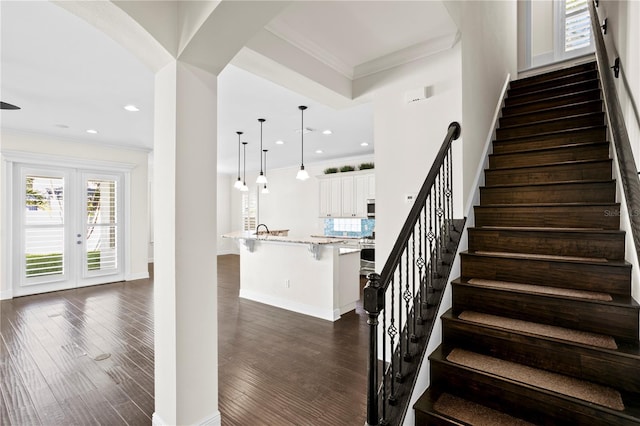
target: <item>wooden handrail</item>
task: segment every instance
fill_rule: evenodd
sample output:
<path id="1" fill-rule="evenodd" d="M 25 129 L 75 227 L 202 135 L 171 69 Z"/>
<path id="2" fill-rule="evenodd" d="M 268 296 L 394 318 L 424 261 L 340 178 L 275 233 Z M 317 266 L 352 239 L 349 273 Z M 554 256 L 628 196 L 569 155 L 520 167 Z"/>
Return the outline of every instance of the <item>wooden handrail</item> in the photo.
<path id="1" fill-rule="evenodd" d="M 440 169 L 453 140 L 457 140 L 461 133 L 461 126 L 458 122 L 453 122 L 448 126 L 448 130 L 441 147 L 433 162 L 430 170 L 417 196 L 390 254 L 380 275 L 382 280 L 381 285 L 385 290 L 388 287 L 393 271 L 400 260 L 404 247 L 409 239 L 418 220 L 421 211 L 428 198 L 431 189 L 434 185 Z"/>
<path id="2" fill-rule="evenodd" d="M 601 32 L 600 22 L 594 2 L 589 2 L 592 30 L 595 43 L 597 64 L 600 77 L 612 140 L 616 152 L 622 185 L 628 209 L 630 223 L 637 256 L 640 263 L 640 180 L 627 130 L 624 121 L 623 115 L 609 63 L 604 37 Z"/>

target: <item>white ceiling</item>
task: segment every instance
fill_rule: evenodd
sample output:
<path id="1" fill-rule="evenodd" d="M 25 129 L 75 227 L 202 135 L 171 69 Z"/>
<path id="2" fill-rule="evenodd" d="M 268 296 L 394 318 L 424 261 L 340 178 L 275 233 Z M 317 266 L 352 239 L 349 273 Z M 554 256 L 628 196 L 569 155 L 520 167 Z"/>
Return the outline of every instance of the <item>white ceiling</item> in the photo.
<path id="1" fill-rule="evenodd" d="M 153 145 L 153 74 L 123 47 L 83 20 L 49 2 L 1 1 L 1 100 L 23 107 L 20 111 L 2 111 L 0 118 L 3 128 L 95 143 L 128 146 L 151 150 Z M 314 130 L 305 135 L 305 163 L 373 153 L 373 113 L 371 104 L 355 104 L 347 109 L 335 110 L 230 64 L 219 74 L 218 97 L 218 170 L 224 173 L 236 173 L 238 140 L 235 131 L 244 131 L 242 140 L 248 142 L 247 170 L 259 168 L 259 118 L 265 118 L 263 144 L 268 151 L 269 168 L 300 164 L 300 113 L 297 105 L 306 105 L 305 126 Z M 351 79 L 429 54 L 431 42 L 456 33 L 456 29 L 440 1 L 346 1 L 338 2 L 295 2 L 267 26 L 267 30 Z M 132 113 L 122 109 L 127 104 L 136 104 L 142 111 Z M 87 134 L 86 129 L 97 129 L 99 134 Z M 322 135 L 324 129 L 332 129 L 333 135 Z M 284 140 L 284 145 L 276 145 L 275 140 Z"/>

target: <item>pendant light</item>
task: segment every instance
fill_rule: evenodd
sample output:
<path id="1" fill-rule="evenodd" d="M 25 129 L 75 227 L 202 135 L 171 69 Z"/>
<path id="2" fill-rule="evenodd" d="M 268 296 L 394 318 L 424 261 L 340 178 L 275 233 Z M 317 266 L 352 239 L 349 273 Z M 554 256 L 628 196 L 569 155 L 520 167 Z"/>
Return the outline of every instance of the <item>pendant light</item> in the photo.
<path id="1" fill-rule="evenodd" d="M 265 182 L 263 188 L 261 192 L 263 194 L 269 194 L 270 192 L 268 188 L 267 187 L 266 177 L 267 167 L 267 154 L 268 150 L 265 149 L 263 150 L 264 154 L 264 168 Z"/>
<path id="2" fill-rule="evenodd" d="M 234 184 L 234 188 L 239 189 L 241 189 L 243 185 L 242 182 L 240 175 L 240 165 L 241 145 L 240 138 L 243 133 L 244 132 L 238 131 L 237 130 L 238 140 L 238 174 L 236 182 Z"/>
<path id="3" fill-rule="evenodd" d="M 247 146 L 248 142 L 242 142 L 244 154 L 244 170 L 242 188 L 241 186 L 240 191 L 245 192 L 249 191 L 248 190 L 248 186 L 246 184 L 246 144 Z"/>
<path id="4" fill-rule="evenodd" d="M 309 173 L 305 170 L 303 158 L 304 158 L 304 111 L 308 108 L 305 106 L 300 106 L 298 107 L 301 112 L 301 166 L 295 178 L 303 181 L 309 178 Z"/>
<path id="5" fill-rule="evenodd" d="M 267 182 L 266 176 L 263 172 L 262 156 L 263 136 L 263 124 L 266 120 L 263 118 L 257 119 L 260 123 L 260 151 L 261 163 L 261 167 L 259 175 L 256 180 L 257 185 L 258 184 L 266 184 Z"/>

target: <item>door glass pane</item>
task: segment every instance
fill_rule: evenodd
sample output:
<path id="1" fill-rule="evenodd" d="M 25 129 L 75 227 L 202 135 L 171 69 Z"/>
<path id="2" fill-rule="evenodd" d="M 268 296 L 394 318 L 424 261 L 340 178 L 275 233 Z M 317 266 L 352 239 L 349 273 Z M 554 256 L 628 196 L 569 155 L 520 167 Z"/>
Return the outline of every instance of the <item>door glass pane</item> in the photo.
<path id="1" fill-rule="evenodd" d="M 25 233 L 25 277 L 30 278 L 64 274 L 64 217 L 64 179 L 60 177 L 54 177 L 27 175 L 25 181 L 24 229 Z"/>
<path id="2" fill-rule="evenodd" d="M 117 181 L 113 180 L 97 179 L 88 179 L 86 189 L 86 242 L 85 246 L 86 264 L 86 270 L 90 272 L 101 271 L 112 271 L 118 269 L 118 243 L 117 239 L 118 231 Z"/>

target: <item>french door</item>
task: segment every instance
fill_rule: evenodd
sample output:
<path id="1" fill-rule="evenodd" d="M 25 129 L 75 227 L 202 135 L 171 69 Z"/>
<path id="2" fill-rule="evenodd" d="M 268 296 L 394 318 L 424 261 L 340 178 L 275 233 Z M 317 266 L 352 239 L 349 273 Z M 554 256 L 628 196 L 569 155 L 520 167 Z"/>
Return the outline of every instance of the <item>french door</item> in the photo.
<path id="1" fill-rule="evenodd" d="M 16 165 L 14 179 L 14 201 L 13 222 L 14 240 L 13 259 L 14 295 L 18 296 L 79 287 L 123 280 L 124 276 L 122 243 L 123 239 L 123 217 L 122 174 L 76 169 L 21 165 Z"/>

